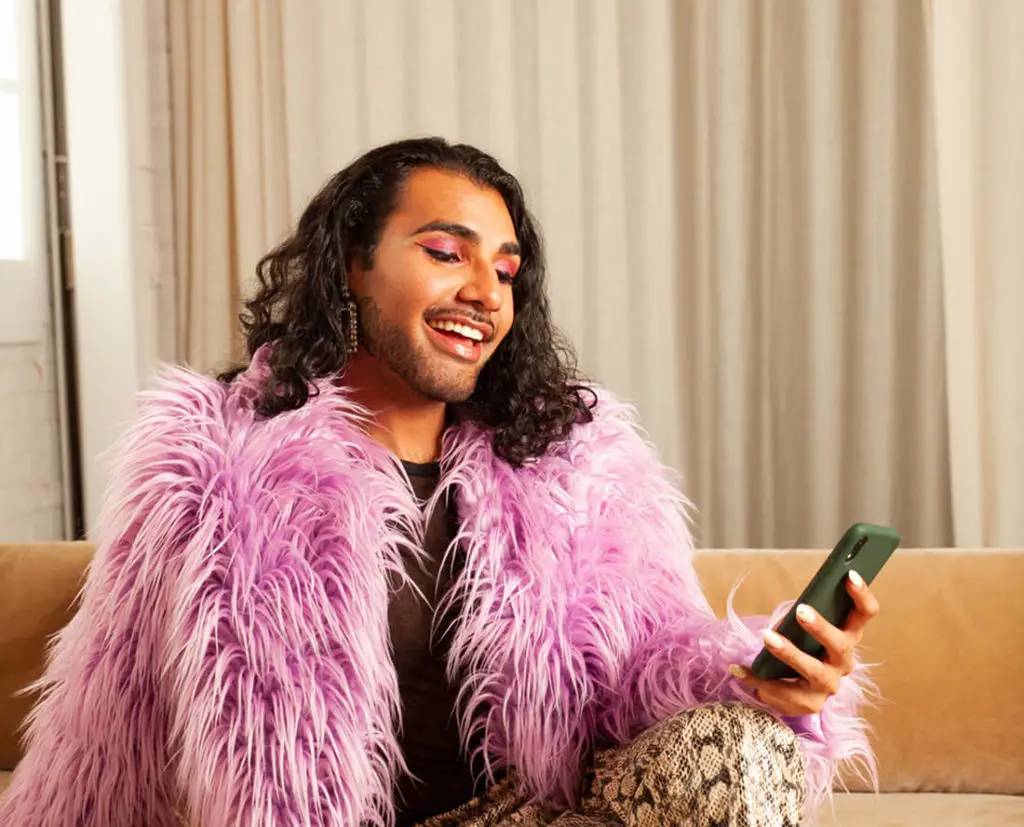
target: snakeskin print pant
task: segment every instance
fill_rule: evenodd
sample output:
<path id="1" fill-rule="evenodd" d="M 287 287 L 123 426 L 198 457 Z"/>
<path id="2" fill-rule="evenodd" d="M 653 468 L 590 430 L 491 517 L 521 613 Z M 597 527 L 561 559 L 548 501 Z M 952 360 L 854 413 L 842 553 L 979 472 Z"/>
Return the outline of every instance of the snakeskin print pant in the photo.
<path id="1" fill-rule="evenodd" d="M 511 777 L 455 811 L 426 820 L 421 827 L 504 827 L 508 825 L 571 827 L 619 826 L 636 827 L 797 827 L 802 821 L 805 791 L 803 763 L 793 731 L 763 712 L 735 702 L 705 705 L 682 713 L 652 727 L 630 743 L 597 753 L 587 774 L 579 810 L 559 813 L 518 797 Z"/>

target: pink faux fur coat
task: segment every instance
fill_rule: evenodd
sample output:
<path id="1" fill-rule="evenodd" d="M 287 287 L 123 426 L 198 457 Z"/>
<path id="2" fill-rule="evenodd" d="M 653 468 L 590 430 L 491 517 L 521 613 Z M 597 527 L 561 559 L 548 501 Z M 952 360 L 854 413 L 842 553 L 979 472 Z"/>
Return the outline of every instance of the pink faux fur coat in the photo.
<path id="1" fill-rule="evenodd" d="M 392 781 L 403 766 L 395 735 L 400 707 L 388 636 L 389 571 L 401 572 L 401 548 L 422 530 L 422 518 L 400 464 L 362 434 L 354 405 L 328 384 L 304 408 L 263 421 L 253 415 L 253 401 L 266 365 L 259 359 L 229 389 L 195 373 L 173 370 L 147 395 L 119 455 L 80 609 L 54 646 L 27 737 L 27 751 L 0 806 L 0 824 L 21 827 L 171 827 L 176 809 L 202 827 L 387 824 L 392 818 Z M 455 587 L 463 612 L 451 648 L 450 669 L 463 677 L 462 735 L 481 730 L 490 768 L 513 767 L 528 791 L 562 805 L 575 801 L 585 756 L 597 741 L 627 739 L 663 717 L 703 702 L 751 697 L 727 672 L 728 663 L 750 663 L 767 619 L 715 619 L 695 577 L 684 500 L 635 426 L 631 410 L 603 395 L 594 420 L 533 465 L 516 470 L 494 455 L 488 434 L 474 425 L 455 426 L 445 439 L 442 473 L 456 488 L 466 566 Z M 872 759 L 858 711 L 866 684 L 858 672 L 816 717 L 791 721 L 803 746 L 812 802 L 823 799 L 840 759 Z"/>

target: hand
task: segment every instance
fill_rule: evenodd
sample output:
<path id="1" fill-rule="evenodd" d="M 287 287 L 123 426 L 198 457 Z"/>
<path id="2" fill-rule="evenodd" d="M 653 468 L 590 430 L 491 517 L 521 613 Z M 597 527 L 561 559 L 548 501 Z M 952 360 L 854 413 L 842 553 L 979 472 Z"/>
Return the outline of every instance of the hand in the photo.
<path id="1" fill-rule="evenodd" d="M 738 666 L 729 667 L 732 673 L 753 689 L 761 701 L 786 716 L 798 716 L 820 712 L 826 700 L 838 692 L 841 679 L 852 672 L 854 665 L 854 649 L 863 639 L 863 629 L 879 610 L 878 602 L 860 576 L 851 571 L 845 585 L 854 602 L 854 607 L 841 630 L 828 622 L 808 606 L 802 605 L 796 610 L 799 624 L 826 648 L 825 657 L 820 660 L 801 651 L 790 641 L 767 629 L 763 634 L 765 643 L 774 656 L 794 669 L 802 676 L 795 679 L 764 680 L 754 677 L 748 670 Z"/>

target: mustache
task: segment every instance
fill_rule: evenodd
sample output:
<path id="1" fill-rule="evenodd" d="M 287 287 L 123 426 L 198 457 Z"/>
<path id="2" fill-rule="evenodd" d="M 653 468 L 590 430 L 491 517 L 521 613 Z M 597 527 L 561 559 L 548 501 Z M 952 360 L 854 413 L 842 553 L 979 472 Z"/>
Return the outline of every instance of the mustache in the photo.
<path id="1" fill-rule="evenodd" d="M 474 309 L 464 308 L 452 308 L 448 309 L 436 308 L 432 308 L 424 314 L 428 321 L 439 319 L 461 319 L 471 323 L 493 327 L 495 327 L 489 314 Z"/>
<path id="2" fill-rule="evenodd" d="M 480 331 L 483 336 L 483 342 L 488 343 L 493 341 L 496 335 L 497 329 L 489 314 L 470 308 L 455 308 L 451 309 L 431 308 L 425 315 L 425 321 L 429 324 L 436 321 L 447 321 L 465 324 Z"/>

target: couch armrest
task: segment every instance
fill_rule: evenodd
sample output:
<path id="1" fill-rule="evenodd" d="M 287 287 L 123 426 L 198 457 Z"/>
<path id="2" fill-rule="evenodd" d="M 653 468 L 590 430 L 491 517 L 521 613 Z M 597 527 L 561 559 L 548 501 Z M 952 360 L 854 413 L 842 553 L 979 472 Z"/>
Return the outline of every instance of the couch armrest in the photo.
<path id="1" fill-rule="evenodd" d="M 76 597 L 93 551 L 92 545 L 85 543 L 35 543 L 31 544 L 0 544 L 0 770 L 12 769 L 22 755 L 19 743 L 23 721 L 37 698 L 34 694 L 17 694 L 26 686 L 41 677 L 48 640 L 72 618 Z"/>

